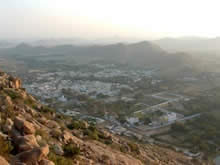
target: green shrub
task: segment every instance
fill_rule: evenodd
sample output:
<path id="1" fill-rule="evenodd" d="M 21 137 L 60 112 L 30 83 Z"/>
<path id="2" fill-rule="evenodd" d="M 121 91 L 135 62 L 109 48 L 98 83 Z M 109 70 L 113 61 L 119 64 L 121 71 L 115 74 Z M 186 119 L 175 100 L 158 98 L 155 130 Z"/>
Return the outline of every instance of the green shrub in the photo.
<path id="1" fill-rule="evenodd" d="M 54 110 L 51 108 L 47 106 L 43 106 L 41 109 L 41 112 L 48 113 L 54 113 Z"/>
<path id="2" fill-rule="evenodd" d="M 186 132 L 187 130 L 187 129 L 183 123 L 175 122 L 177 123 L 172 124 L 171 126 L 171 130 L 178 132 Z"/>
<path id="3" fill-rule="evenodd" d="M 84 135 L 86 135 L 91 139 L 95 140 L 99 140 L 98 132 L 95 130 L 96 131 L 89 130 L 91 129 L 87 129 L 84 131 Z"/>
<path id="4" fill-rule="evenodd" d="M 11 90 L 4 90 L 5 93 L 13 100 L 20 98 L 22 97 L 15 91 Z"/>
<path id="5" fill-rule="evenodd" d="M 36 136 L 39 135 L 41 136 L 43 140 L 49 140 L 49 136 L 50 137 L 48 133 L 44 130 L 40 129 L 37 129 L 35 133 Z"/>
<path id="6" fill-rule="evenodd" d="M 36 104 L 35 104 L 34 100 L 33 100 L 29 97 L 28 97 L 24 100 L 24 104 L 31 106 L 32 108 L 36 108 Z"/>
<path id="7" fill-rule="evenodd" d="M 106 139 L 108 140 L 104 140 L 104 143 L 107 145 L 109 145 L 113 143 L 114 142 L 110 139 Z"/>
<path id="8" fill-rule="evenodd" d="M 10 142 L 9 142 L 5 140 L 4 139 L 4 138 L 0 136 L 0 155 L 1 155 L 5 157 L 9 157 L 9 155 L 13 149 L 13 147 Z"/>
<path id="9" fill-rule="evenodd" d="M 130 142 L 127 143 L 131 150 L 131 152 L 134 152 L 139 153 L 140 152 L 137 144 Z"/>
<path id="10" fill-rule="evenodd" d="M 97 130 L 95 126 L 91 125 L 90 125 L 88 129 L 92 131 L 92 132 L 96 132 Z"/>
<path id="11" fill-rule="evenodd" d="M 64 149 L 64 155 L 68 157 L 74 157 L 78 155 L 79 153 L 80 155 L 80 148 L 78 147 L 74 144 L 68 144 L 66 145 L 65 145 L 63 149 Z"/>
<path id="12" fill-rule="evenodd" d="M 48 119 L 49 119 L 53 118 L 55 111 L 55 110 L 47 106 L 44 106 L 38 110 L 39 112 L 44 113 L 44 116 Z"/>
<path id="13" fill-rule="evenodd" d="M 81 121 L 77 121 L 76 119 L 76 121 L 74 120 L 68 125 L 66 126 L 70 129 L 86 129 L 86 127 L 85 123 Z"/>
<path id="14" fill-rule="evenodd" d="M 113 142 L 110 136 L 108 137 L 105 136 L 102 132 L 98 131 L 97 130 L 97 134 L 99 139 L 98 140 L 103 143 L 107 145 L 109 145 L 113 143 Z"/>
<path id="15" fill-rule="evenodd" d="M 52 132 L 52 137 L 57 138 L 55 139 L 60 139 L 58 138 L 62 136 L 62 132 L 59 130 L 54 129 Z"/>
<path id="16" fill-rule="evenodd" d="M 51 152 L 50 152 L 48 156 L 49 160 L 53 161 L 55 165 L 73 165 L 73 160 L 65 157 L 63 156 L 56 155 L 55 153 Z"/>
<path id="17" fill-rule="evenodd" d="M 128 151 L 128 150 L 125 146 L 121 145 L 123 146 L 120 146 L 120 151 L 124 153 L 127 153 Z"/>

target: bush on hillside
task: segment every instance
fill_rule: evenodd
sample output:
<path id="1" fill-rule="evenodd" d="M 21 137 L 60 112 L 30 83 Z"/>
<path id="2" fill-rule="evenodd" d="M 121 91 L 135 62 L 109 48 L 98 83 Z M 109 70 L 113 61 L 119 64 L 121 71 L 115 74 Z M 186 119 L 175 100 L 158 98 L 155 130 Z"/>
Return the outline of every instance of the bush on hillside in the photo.
<path id="1" fill-rule="evenodd" d="M 65 145 L 63 149 L 64 149 L 64 155 L 68 157 L 74 157 L 78 155 L 79 153 L 80 155 L 80 148 L 74 144 L 69 144 Z"/>
<path id="2" fill-rule="evenodd" d="M 66 126 L 70 129 L 86 129 L 86 127 L 85 123 L 81 121 L 74 120 L 68 125 Z"/>
<path id="3" fill-rule="evenodd" d="M 64 156 L 56 155 L 55 153 L 51 152 L 50 152 L 48 156 L 49 160 L 52 160 L 50 161 L 54 162 L 55 165 L 74 165 L 73 160 L 65 157 Z"/>
<path id="4" fill-rule="evenodd" d="M 9 142 L 5 140 L 4 139 L 4 138 L 0 136 L 0 155 L 5 156 L 3 157 L 8 157 L 11 152 L 13 149 L 13 147 L 10 142 Z"/>

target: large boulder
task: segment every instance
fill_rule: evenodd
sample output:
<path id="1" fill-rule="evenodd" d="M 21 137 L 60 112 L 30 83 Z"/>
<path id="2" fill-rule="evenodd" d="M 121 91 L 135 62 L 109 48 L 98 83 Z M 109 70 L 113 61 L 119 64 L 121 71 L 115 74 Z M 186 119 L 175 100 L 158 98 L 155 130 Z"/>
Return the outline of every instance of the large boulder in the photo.
<path id="1" fill-rule="evenodd" d="M 50 120 L 49 119 L 46 125 L 48 128 L 54 129 L 57 128 L 55 129 L 60 129 L 60 126 L 56 121 Z"/>
<path id="2" fill-rule="evenodd" d="M 6 95 L 4 102 L 5 105 L 8 106 L 12 106 L 13 104 L 11 97 L 7 96 Z"/>
<path id="3" fill-rule="evenodd" d="M 54 152 L 58 155 L 63 155 L 64 153 L 62 146 L 58 144 L 54 144 L 53 147 Z"/>
<path id="4" fill-rule="evenodd" d="M 15 139 L 14 140 L 15 145 L 17 148 L 19 153 L 20 152 L 21 152 L 29 150 L 34 148 L 39 147 L 39 146 L 34 135 L 27 135 L 23 136 L 20 136 Z"/>
<path id="5" fill-rule="evenodd" d="M 41 116 L 37 119 L 38 121 L 39 122 L 42 124 L 47 125 L 48 120 L 43 116 Z"/>
<path id="6" fill-rule="evenodd" d="M 54 128 L 56 129 L 52 129 L 50 132 L 51 136 L 56 138 L 59 139 L 59 137 L 63 136 L 62 135 L 62 131 L 60 129 Z"/>
<path id="7" fill-rule="evenodd" d="M 8 125 L 13 126 L 14 122 L 9 118 L 7 118 L 6 123 Z"/>
<path id="8" fill-rule="evenodd" d="M 24 106 L 25 111 L 33 116 L 35 116 L 37 113 L 35 110 L 27 106 Z"/>
<path id="9" fill-rule="evenodd" d="M 31 123 L 20 117 L 16 117 L 14 121 L 14 125 L 16 129 L 17 128 L 20 132 L 21 133 L 25 135 L 28 134 L 33 134 L 35 133 L 35 129 L 32 123 Z"/>
<path id="10" fill-rule="evenodd" d="M 20 153 L 19 154 L 15 156 L 15 160 L 13 161 L 17 162 L 26 163 L 26 165 L 37 165 L 48 155 L 49 151 L 49 146 L 47 145 L 43 147 L 37 147 L 33 149 Z"/>
<path id="11" fill-rule="evenodd" d="M 8 125 L 6 125 L 6 124 L 2 126 L 2 128 L 3 132 L 8 133 L 12 130 L 12 126 Z"/>
<path id="12" fill-rule="evenodd" d="M 6 122 L 2 127 L 4 132 L 10 132 L 12 129 L 13 124 L 14 124 L 12 120 L 9 118 L 7 118 Z"/>
<path id="13" fill-rule="evenodd" d="M 65 144 L 72 143 L 77 144 L 75 145 L 80 145 L 84 142 L 82 140 L 76 137 L 69 132 L 65 130 L 64 132 L 63 130 L 63 141 Z"/>
<path id="14" fill-rule="evenodd" d="M 9 88 L 13 88 L 17 89 L 21 88 L 22 84 L 21 86 L 21 80 L 17 78 L 10 76 L 9 79 Z"/>
<path id="15" fill-rule="evenodd" d="M 0 165 L 9 165 L 9 164 L 1 155 L 0 158 Z"/>
<path id="16" fill-rule="evenodd" d="M 40 161 L 39 164 L 40 165 L 55 165 L 52 161 L 45 159 L 44 159 Z"/>

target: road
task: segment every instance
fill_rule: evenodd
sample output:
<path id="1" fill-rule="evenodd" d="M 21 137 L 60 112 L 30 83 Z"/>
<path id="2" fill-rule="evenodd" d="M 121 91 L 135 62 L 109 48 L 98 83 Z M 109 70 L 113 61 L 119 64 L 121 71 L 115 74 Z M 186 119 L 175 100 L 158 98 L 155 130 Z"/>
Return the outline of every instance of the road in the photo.
<path id="1" fill-rule="evenodd" d="M 154 105 L 150 107 L 145 108 L 134 112 L 135 113 L 141 113 L 145 111 L 149 111 L 150 109 L 151 113 L 153 111 L 161 110 L 166 111 L 166 110 L 161 108 L 161 107 L 173 102 L 176 102 L 180 100 L 185 98 L 184 96 L 176 94 L 166 92 L 162 92 L 155 94 L 149 96 L 151 96 L 158 99 L 168 100 L 166 101 L 156 105 Z M 162 94 L 165 93 L 178 97 L 178 98 L 173 99 L 160 96 L 157 96 Z"/>
<path id="2" fill-rule="evenodd" d="M 179 101 L 179 99 L 171 99 L 173 100 L 166 101 L 162 103 L 149 107 L 146 108 L 141 110 L 136 111 L 133 113 L 140 113 L 146 111 L 150 111 L 148 110 L 154 111 L 159 110 L 157 109 L 162 108 L 160 107 L 176 101 Z"/>

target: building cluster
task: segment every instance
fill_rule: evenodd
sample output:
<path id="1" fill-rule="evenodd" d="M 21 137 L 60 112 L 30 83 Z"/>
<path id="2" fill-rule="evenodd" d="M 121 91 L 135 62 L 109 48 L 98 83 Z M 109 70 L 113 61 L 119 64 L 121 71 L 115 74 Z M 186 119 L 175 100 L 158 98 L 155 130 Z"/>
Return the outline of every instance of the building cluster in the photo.
<path id="1" fill-rule="evenodd" d="M 46 73 L 38 72 L 31 73 L 32 77 L 30 78 L 32 82 L 25 83 L 25 87 L 28 91 L 36 96 L 39 96 L 44 99 L 55 98 L 60 98 L 61 100 L 65 100 L 62 95 L 62 89 L 69 89 L 73 91 L 77 92 L 81 94 L 85 94 L 94 98 L 98 95 L 111 96 L 109 97 L 117 96 L 122 88 L 132 91 L 133 89 L 128 83 L 122 82 L 118 82 L 104 81 L 107 78 L 111 79 L 115 77 L 127 77 L 134 80 L 134 82 L 144 77 L 151 77 L 154 71 L 155 70 L 122 70 L 117 68 L 113 65 L 107 66 L 95 64 L 96 69 L 89 71 L 85 71 L 83 67 L 81 70 L 79 69 L 76 71 L 68 71 L 50 72 Z"/>

